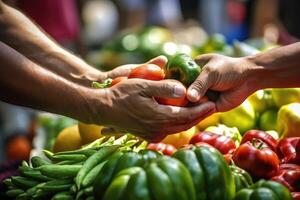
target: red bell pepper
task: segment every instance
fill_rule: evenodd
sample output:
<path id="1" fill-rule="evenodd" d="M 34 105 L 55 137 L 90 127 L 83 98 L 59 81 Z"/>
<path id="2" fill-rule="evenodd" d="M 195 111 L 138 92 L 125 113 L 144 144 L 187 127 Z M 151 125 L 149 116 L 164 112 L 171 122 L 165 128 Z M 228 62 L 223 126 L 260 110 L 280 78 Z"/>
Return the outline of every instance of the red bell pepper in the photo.
<path id="1" fill-rule="evenodd" d="M 277 153 L 282 163 L 291 163 L 300 164 L 300 137 L 292 137 L 288 138 L 285 138 L 279 141 L 279 142 L 276 148 Z"/>
<path id="2" fill-rule="evenodd" d="M 280 183 L 284 185 L 292 192 L 300 192 L 300 166 L 293 164 L 284 164 L 280 165 L 278 172 L 276 176 L 272 177 L 272 180 Z"/>
<path id="3" fill-rule="evenodd" d="M 171 156 L 176 150 L 176 149 L 173 145 L 169 144 L 161 143 L 149 143 L 147 147 L 147 149 L 148 149 L 161 152 L 166 155 L 167 155 Z"/>
<path id="4" fill-rule="evenodd" d="M 259 139 L 269 146 L 270 149 L 274 151 L 275 151 L 277 143 L 277 140 L 271 136 L 271 135 L 264 131 L 258 130 L 248 130 L 243 136 L 240 144 L 242 144 L 252 140 L 254 138 Z"/>
<path id="5" fill-rule="evenodd" d="M 268 145 L 265 144 L 265 143 L 258 139 L 252 139 L 252 140 L 242 144 L 236 149 L 232 157 L 235 164 L 241 168 L 247 171 L 252 175 L 257 178 L 268 178 L 266 179 L 273 177 L 277 172 L 279 168 L 279 160 L 275 152 L 270 149 Z"/>
<path id="6" fill-rule="evenodd" d="M 193 136 L 190 141 L 190 144 L 195 144 L 201 142 L 203 142 L 209 144 L 217 149 L 223 154 L 227 154 L 231 151 L 232 151 L 236 148 L 235 143 L 231 138 L 226 136 L 210 132 L 206 131 L 203 131 Z"/>

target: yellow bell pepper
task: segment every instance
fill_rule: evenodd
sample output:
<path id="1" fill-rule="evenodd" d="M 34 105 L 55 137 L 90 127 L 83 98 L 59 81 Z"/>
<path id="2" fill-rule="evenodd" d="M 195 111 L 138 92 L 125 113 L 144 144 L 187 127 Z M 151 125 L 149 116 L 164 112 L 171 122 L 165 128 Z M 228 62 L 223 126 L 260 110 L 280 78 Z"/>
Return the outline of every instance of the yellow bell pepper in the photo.
<path id="1" fill-rule="evenodd" d="M 259 122 L 259 128 L 265 131 L 272 130 L 277 130 L 277 116 L 278 110 L 276 109 L 269 109 L 265 111 L 260 115 Z"/>
<path id="2" fill-rule="evenodd" d="M 279 107 L 279 108 L 284 105 L 296 102 L 300 102 L 300 88 L 282 88 L 280 89 L 273 89 L 271 90 L 271 94 L 277 107 Z"/>
<path id="3" fill-rule="evenodd" d="M 200 130 L 204 130 L 208 127 L 210 126 L 214 126 L 220 123 L 220 117 L 221 113 L 215 113 L 211 115 L 200 122 L 197 126 L 198 129 Z"/>
<path id="4" fill-rule="evenodd" d="M 300 103 L 290 103 L 292 104 L 288 104 L 281 107 L 278 113 L 278 117 L 277 119 L 278 123 L 277 128 L 280 136 L 283 137 L 300 137 Z"/>
<path id="5" fill-rule="evenodd" d="M 250 96 L 248 98 L 249 102 L 251 103 L 254 108 L 255 111 L 259 113 L 261 113 L 269 108 L 274 107 L 275 107 L 275 104 L 271 94 L 270 90 L 266 89 L 267 90 L 259 90 L 254 93 Z"/>
<path id="6" fill-rule="evenodd" d="M 254 109 L 250 102 L 247 100 L 245 100 L 241 105 L 227 112 L 225 112 L 221 114 L 221 123 L 222 123 L 229 127 L 237 127 L 239 130 L 241 134 L 245 133 L 246 131 L 254 128 L 256 124 L 256 114 Z"/>
<path id="7" fill-rule="evenodd" d="M 196 126 L 193 127 L 185 131 L 178 133 L 166 136 L 161 142 L 168 144 L 171 144 L 177 148 L 179 148 L 186 144 L 189 144 L 190 139 L 194 136 L 193 135 L 199 130 L 196 127 Z"/>

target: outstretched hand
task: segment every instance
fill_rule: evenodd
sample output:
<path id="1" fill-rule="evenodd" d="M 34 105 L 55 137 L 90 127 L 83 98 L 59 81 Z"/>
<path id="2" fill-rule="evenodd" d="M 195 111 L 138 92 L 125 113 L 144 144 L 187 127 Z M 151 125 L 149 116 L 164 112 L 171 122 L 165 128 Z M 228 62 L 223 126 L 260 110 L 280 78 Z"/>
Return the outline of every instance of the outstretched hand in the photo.
<path id="1" fill-rule="evenodd" d="M 187 95 L 188 99 L 193 102 L 197 102 L 201 98 L 204 96 L 208 89 L 214 90 L 220 92 L 220 96 L 216 102 L 216 108 L 218 112 L 222 112 L 227 111 L 241 104 L 249 95 L 255 91 L 254 85 L 249 75 L 251 72 L 251 68 L 254 64 L 249 61 L 247 57 L 239 58 L 234 58 L 221 55 L 213 54 L 207 54 L 196 57 L 196 62 L 200 65 L 204 65 L 203 70 L 194 83 L 188 88 Z"/>

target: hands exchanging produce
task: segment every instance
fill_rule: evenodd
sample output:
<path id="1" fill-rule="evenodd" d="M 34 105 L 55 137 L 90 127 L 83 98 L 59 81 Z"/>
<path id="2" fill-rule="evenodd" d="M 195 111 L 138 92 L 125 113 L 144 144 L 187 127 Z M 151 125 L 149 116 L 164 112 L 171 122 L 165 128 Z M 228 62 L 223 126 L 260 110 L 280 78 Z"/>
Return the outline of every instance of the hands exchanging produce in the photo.
<path id="1" fill-rule="evenodd" d="M 251 56 L 239 58 L 232 58 L 220 55 L 211 54 L 199 56 L 196 60 L 200 65 L 205 64 L 203 68 L 199 66 L 190 58 L 181 54 L 175 55 L 172 64 L 167 64 L 167 59 L 161 56 L 140 65 L 125 65 L 108 72 L 101 72 L 92 67 L 79 58 L 62 48 L 48 37 L 34 24 L 26 16 L 0 1 L 1 16 L 0 21 L 0 40 L 0 62 L 4 67 L 0 67 L 0 97 L 3 101 L 65 115 L 89 123 L 94 123 L 128 131 L 152 141 L 161 139 L 166 135 L 186 130 L 216 111 L 221 112 L 229 110 L 239 105 L 249 95 L 258 89 L 275 87 L 300 87 L 299 70 L 300 42 Z M 123 77 L 121 84 L 113 85 L 122 79 L 115 80 L 111 87 L 100 90 L 92 89 L 90 85 L 92 81 L 101 81 L 117 77 Z M 156 79 L 141 76 L 130 78 L 130 72 L 135 68 L 142 67 L 141 74 L 146 68 Z M 205 100 L 203 104 L 202 97 L 206 96 L 210 98 L 209 93 L 213 89 L 221 94 L 215 102 Z M 162 80 L 166 78 L 179 80 Z"/>
<path id="2" fill-rule="evenodd" d="M 215 112 L 215 108 L 214 103 L 210 102 L 195 105 L 191 107 L 181 107 L 170 105 L 160 105 L 153 97 L 172 99 L 178 99 L 185 97 L 186 91 L 185 87 L 180 82 L 173 80 L 165 80 L 157 81 L 140 79 L 139 76 L 145 76 L 144 79 L 156 79 L 161 76 L 153 71 L 147 72 L 148 66 L 157 67 L 160 72 L 168 60 L 163 56 L 159 56 L 146 63 L 139 66 L 143 71 L 139 69 L 139 74 L 135 71 L 131 72 L 135 74 L 135 78 L 122 81 L 121 83 L 105 89 L 93 91 L 96 92 L 93 96 L 100 96 L 102 106 L 99 106 L 100 110 L 91 110 L 91 119 L 90 123 L 102 124 L 106 126 L 113 127 L 119 130 L 128 131 L 150 141 L 159 141 L 167 135 L 185 130 L 195 125 L 200 121 L 214 112 Z M 127 70 L 128 67 L 122 75 L 127 75 L 131 76 Z M 116 68 L 112 73 L 117 72 L 120 68 Z M 121 67 L 120 71 L 126 68 Z"/>

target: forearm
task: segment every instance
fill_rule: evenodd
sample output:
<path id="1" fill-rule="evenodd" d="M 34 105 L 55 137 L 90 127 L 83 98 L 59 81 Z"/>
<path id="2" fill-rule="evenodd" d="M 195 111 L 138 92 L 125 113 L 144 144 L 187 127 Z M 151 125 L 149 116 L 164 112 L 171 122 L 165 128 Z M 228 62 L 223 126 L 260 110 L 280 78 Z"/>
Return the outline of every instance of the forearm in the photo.
<path id="1" fill-rule="evenodd" d="M 258 89 L 276 87 L 280 88 L 287 87 L 300 87 L 300 43 L 296 43 L 294 44 L 277 48 L 253 56 L 247 57 L 254 65 L 254 71 L 253 69 L 251 75 L 256 81 L 255 85 L 258 85 Z"/>
<path id="2" fill-rule="evenodd" d="M 89 121 L 90 108 L 88 104 L 87 94 L 91 89 L 74 84 L 55 74 L 37 65 L 6 45 L 0 42 L 0 99 L 9 103 L 20 105 L 64 115 L 85 121 Z"/>
<path id="3" fill-rule="evenodd" d="M 24 15 L 20 12 L 0 2 L 1 11 L 0 16 L 0 35 L 1 41 L 12 47 L 41 66 L 50 70 L 59 75 L 71 80 L 88 86 L 92 80 L 98 80 L 103 78 L 104 74 L 92 67 L 76 56 L 63 49 Z"/>

